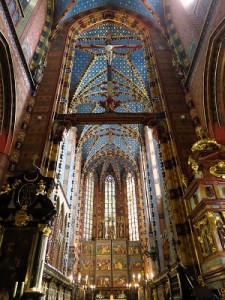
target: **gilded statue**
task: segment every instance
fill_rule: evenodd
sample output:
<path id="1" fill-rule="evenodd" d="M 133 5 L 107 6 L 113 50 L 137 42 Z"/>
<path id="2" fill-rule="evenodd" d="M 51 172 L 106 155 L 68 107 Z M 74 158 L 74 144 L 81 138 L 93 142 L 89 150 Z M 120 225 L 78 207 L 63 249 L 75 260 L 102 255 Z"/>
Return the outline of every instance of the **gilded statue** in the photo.
<path id="1" fill-rule="evenodd" d="M 203 256 L 206 257 L 210 255 L 216 251 L 215 245 L 213 239 L 210 228 L 207 216 L 206 216 L 203 218 L 195 225 L 193 226 L 197 229 L 198 233 L 198 240 L 200 244 Z"/>
<path id="2" fill-rule="evenodd" d="M 190 164 L 193 171 L 194 171 L 194 175 L 202 175 L 202 171 L 197 170 L 199 169 L 199 167 L 198 163 L 194 160 L 192 156 L 189 156 L 188 162 L 189 166 Z"/>

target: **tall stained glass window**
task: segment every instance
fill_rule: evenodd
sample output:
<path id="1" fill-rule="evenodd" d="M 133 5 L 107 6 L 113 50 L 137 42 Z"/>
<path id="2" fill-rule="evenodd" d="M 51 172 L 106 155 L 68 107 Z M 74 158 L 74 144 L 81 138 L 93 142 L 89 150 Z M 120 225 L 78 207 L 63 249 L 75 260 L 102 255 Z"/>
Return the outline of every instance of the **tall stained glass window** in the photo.
<path id="1" fill-rule="evenodd" d="M 85 206 L 84 223 L 84 230 L 83 239 L 86 240 L 91 240 L 92 236 L 93 215 L 93 204 L 94 186 L 94 178 L 93 173 L 90 172 L 87 177 L 86 184 Z"/>
<path id="2" fill-rule="evenodd" d="M 115 182 L 114 178 L 110 175 L 108 175 L 105 180 L 105 223 L 106 229 L 105 238 L 111 239 L 115 238 L 116 234 L 116 208 L 115 189 Z"/>
<path id="3" fill-rule="evenodd" d="M 131 174 L 130 172 L 129 174 L 128 172 L 126 181 L 127 185 L 127 194 L 128 208 L 128 212 L 129 232 L 129 239 L 132 241 L 138 241 L 139 239 L 138 223 L 137 212 L 137 206 L 135 188 L 135 183 L 134 178 Z"/>

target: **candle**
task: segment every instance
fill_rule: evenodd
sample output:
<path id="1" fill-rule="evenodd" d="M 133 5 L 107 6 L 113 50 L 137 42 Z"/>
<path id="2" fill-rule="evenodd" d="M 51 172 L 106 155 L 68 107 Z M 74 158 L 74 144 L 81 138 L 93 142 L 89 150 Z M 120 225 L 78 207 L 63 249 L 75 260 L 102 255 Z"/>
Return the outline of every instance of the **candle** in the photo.
<path id="1" fill-rule="evenodd" d="M 24 290 L 24 282 L 22 282 L 21 285 L 20 294 L 20 298 L 23 294 Z"/>
<path id="2" fill-rule="evenodd" d="M 18 282 L 15 282 L 14 291 L 13 289 L 13 294 L 12 298 L 15 298 L 18 286 Z"/>

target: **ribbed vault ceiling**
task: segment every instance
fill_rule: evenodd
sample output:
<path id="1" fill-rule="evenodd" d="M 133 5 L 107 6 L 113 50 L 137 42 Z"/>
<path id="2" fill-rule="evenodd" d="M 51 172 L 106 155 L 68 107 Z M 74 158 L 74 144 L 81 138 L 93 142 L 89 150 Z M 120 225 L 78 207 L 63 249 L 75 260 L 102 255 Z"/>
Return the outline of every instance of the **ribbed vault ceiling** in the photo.
<path id="1" fill-rule="evenodd" d="M 163 17 L 161 0 L 142 1 L 138 0 L 126 1 L 117 0 L 109 1 L 104 0 L 82 1 L 63 1 L 57 0 L 55 4 L 55 23 L 62 27 L 70 24 L 71 28 L 76 27 L 76 23 L 84 22 L 84 29 L 76 32 L 76 42 L 70 89 L 70 103 L 69 112 L 77 113 L 105 113 L 105 108 L 100 104 L 108 98 L 109 94 L 119 106 L 113 109 L 117 112 L 152 112 L 152 107 L 148 69 L 146 65 L 146 51 L 143 37 L 138 24 L 140 21 L 143 31 L 151 30 L 150 25 L 162 31 Z M 103 125 L 92 125 L 78 126 L 78 150 L 82 151 L 82 160 L 84 171 L 95 170 L 102 178 L 107 173 L 113 173 L 119 183 L 124 170 L 134 172 L 139 170 L 139 152 L 144 140 L 143 126 L 135 124 L 105 124 Z M 115 47 L 111 67 L 108 66 L 104 47 L 109 39 L 111 45 Z M 107 17 L 102 18 L 103 14 L 101 8 L 111 11 L 109 7 L 113 7 L 113 13 Z M 113 16 L 117 9 L 120 11 L 120 17 L 114 20 Z M 85 20 L 79 17 L 85 13 Z M 132 25 L 128 18 L 133 18 Z M 148 23 L 146 27 L 142 20 Z"/>

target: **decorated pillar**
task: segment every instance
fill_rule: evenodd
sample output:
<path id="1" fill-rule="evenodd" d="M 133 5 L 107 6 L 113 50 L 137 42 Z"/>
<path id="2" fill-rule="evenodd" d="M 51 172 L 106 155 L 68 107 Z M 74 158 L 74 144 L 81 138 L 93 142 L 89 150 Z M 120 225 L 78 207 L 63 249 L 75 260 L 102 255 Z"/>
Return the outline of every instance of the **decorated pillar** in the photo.
<path id="1" fill-rule="evenodd" d="M 193 155 L 188 159 L 193 171 L 193 179 L 188 187 L 184 196 L 186 203 L 187 213 L 192 229 L 193 241 L 193 245 L 195 249 L 195 263 L 198 264 L 200 279 L 204 282 L 213 287 L 215 281 L 218 288 L 224 289 L 225 271 L 224 263 L 225 261 L 225 178 L 225 147 L 219 144 L 215 141 L 209 138 L 205 138 L 195 143 L 192 148 Z"/>
<path id="2" fill-rule="evenodd" d="M 29 276 L 29 279 L 25 293 L 25 298 L 30 298 L 31 295 L 35 295 L 36 293 L 37 300 L 42 294 L 42 280 L 44 268 L 44 264 L 45 260 L 47 243 L 49 235 L 51 231 L 51 230 L 48 225 L 44 224 L 38 224 L 38 230 L 36 238 L 36 248 L 33 254 L 32 260 L 30 268 L 30 272 L 31 276 Z"/>
<path id="3" fill-rule="evenodd" d="M 50 225 L 56 212 L 54 205 L 49 197 L 54 187 L 54 179 L 42 176 L 39 171 L 35 168 L 16 177 L 9 177 L 6 184 L 0 192 L 0 237 L 2 241 L 0 245 L 1 255 L 0 273 L 5 275 L 1 276 L 0 285 L 0 290 L 3 289 L 10 299 L 18 298 L 29 299 L 40 299 L 43 295 L 41 290 L 47 241 L 48 236 L 50 232 Z"/>

